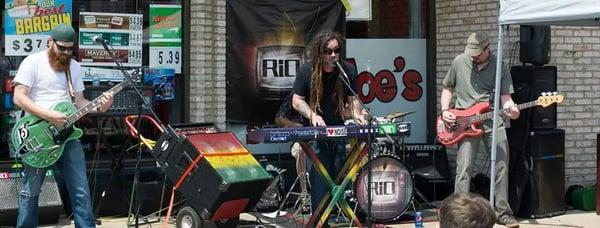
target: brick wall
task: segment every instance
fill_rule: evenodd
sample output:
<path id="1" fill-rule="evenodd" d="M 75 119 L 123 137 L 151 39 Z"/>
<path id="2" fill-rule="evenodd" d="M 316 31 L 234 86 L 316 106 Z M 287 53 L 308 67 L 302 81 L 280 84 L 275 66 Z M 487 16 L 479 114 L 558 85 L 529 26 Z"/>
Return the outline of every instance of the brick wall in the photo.
<path id="1" fill-rule="evenodd" d="M 567 186 L 573 184 L 590 184 L 595 183 L 596 168 L 595 162 L 596 158 L 596 134 L 600 132 L 600 108 L 596 105 L 600 104 L 600 49 L 600 28 L 552 26 L 551 62 L 547 65 L 557 66 L 558 72 L 558 90 L 567 97 L 565 102 L 558 106 L 558 118 L 557 127 L 566 130 L 565 148 L 566 152 L 566 176 Z M 437 60 L 436 77 L 438 101 L 441 90 L 441 82 L 446 73 L 453 58 L 464 51 L 466 39 L 470 33 L 482 30 L 488 32 L 493 39 L 492 50 L 496 50 L 498 0 L 437 0 L 435 4 L 437 45 L 436 56 Z M 505 33 L 503 55 L 506 60 L 510 60 L 512 44 L 519 40 L 518 26 L 512 26 L 509 32 Z M 518 60 L 518 50 L 515 50 L 512 59 L 514 64 L 521 64 Z M 481 171 L 482 157 L 478 155 L 479 159 L 475 171 Z M 456 153 L 450 153 L 451 165 Z M 439 114 L 439 103 L 437 111 Z"/>
<path id="2" fill-rule="evenodd" d="M 191 42 L 190 59 L 190 122 L 212 122 L 217 123 L 220 128 L 225 129 L 225 124 L 226 97 L 225 88 L 225 66 L 226 62 L 225 55 L 225 40 L 226 30 L 225 28 L 226 0 L 191 0 L 190 4 L 191 8 L 190 37 Z"/>

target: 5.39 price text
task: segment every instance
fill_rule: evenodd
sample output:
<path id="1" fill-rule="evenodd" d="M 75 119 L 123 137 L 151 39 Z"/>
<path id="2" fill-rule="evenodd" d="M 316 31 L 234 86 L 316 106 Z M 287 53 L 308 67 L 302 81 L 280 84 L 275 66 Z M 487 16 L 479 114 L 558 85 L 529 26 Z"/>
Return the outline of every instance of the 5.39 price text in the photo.
<path id="1" fill-rule="evenodd" d="M 158 51 L 158 63 L 162 65 L 163 64 L 179 64 L 180 60 L 180 52 L 178 51 L 168 50 L 170 51 Z"/>

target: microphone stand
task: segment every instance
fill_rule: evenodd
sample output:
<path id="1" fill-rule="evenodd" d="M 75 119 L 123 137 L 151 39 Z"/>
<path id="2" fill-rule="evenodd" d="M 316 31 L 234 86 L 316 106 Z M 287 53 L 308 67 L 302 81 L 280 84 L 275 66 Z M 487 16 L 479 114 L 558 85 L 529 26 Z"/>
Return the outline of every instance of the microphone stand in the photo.
<path id="1" fill-rule="evenodd" d="M 367 227 L 372 227 L 372 216 L 371 218 L 372 210 L 371 212 L 372 204 L 372 193 L 371 189 L 372 187 L 372 164 L 371 160 L 373 155 L 372 143 L 374 135 L 370 134 L 367 138 L 367 162 L 368 166 L 367 177 L 368 186 L 367 195 Z M 335 61 L 336 65 L 342 74 L 341 78 L 346 87 L 351 91 L 352 95 L 359 103 L 362 109 L 366 111 L 370 118 L 368 122 L 368 129 L 371 129 L 374 121 L 379 127 L 380 123 L 375 116 L 366 106 L 359 98 L 356 92 L 355 92 L 350 84 L 349 78 L 343 67 L 341 65 L 339 61 Z M 397 143 L 387 132 L 383 132 L 391 142 Z"/>
<path id="2" fill-rule="evenodd" d="M 138 145 L 139 145 L 136 164 L 134 171 L 134 176 L 130 204 L 128 215 L 128 226 L 130 225 L 129 220 L 129 216 L 131 213 L 131 209 L 133 204 L 139 176 L 139 165 L 141 161 L 141 156 L 142 152 L 141 147 L 141 120 L 142 108 L 144 104 L 157 122 L 164 130 L 170 134 L 174 133 L 170 127 L 165 127 L 165 126 L 154 111 L 147 100 L 144 97 L 137 86 L 135 81 L 123 67 L 120 59 L 116 57 L 114 53 L 108 45 L 104 40 L 100 40 L 100 42 L 105 50 L 109 53 L 111 57 L 118 67 L 122 74 L 123 74 L 124 78 L 133 89 L 137 95 L 139 104 L 138 116 L 136 126 L 138 134 Z M 138 215 L 140 207 L 139 204 L 135 215 L 135 227 L 139 227 L 139 222 Z"/>

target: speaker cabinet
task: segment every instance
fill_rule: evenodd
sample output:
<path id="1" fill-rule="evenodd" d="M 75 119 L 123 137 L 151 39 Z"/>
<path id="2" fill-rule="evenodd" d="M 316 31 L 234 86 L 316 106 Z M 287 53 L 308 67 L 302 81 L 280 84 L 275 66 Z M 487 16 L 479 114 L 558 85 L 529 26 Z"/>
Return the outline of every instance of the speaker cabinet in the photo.
<path id="1" fill-rule="evenodd" d="M 119 162 L 107 160 L 102 161 L 88 161 L 88 173 L 92 178 L 89 179 L 93 202 L 94 214 L 101 217 L 126 215 L 128 213 L 132 190 L 134 177 L 137 165 L 138 179 L 135 187 L 134 210 L 136 211 L 139 204 L 139 215 L 144 216 L 155 212 L 168 205 L 168 201 L 172 187 L 171 183 L 167 182 L 163 193 L 164 173 L 157 165 L 155 159 L 142 158 L 138 164 L 136 159 L 124 159 Z M 63 194 L 66 211 L 69 215 L 71 210 L 69 202 L 68 194 Z M 163 199 L 162 206 L 160 200 Z"/>
<path id="2" fill-rule="evenodd" d="M 535 218 L 548 217 L 561 214 L 564 214 L 565 200 L 564 202 L 565 188 L 565 132 L 561 129 L 532 131 L 529 136 L 527 150 L 530 165 L 528 182 L 523 195 L 521 206 L 519 213 L 519 217 Z"/>
<path id="3" fill-rule="evenodd" d="M 534 26 L 520 25 L 520 61 L 524 63 L 530 63 L 534 65 L 542 65 L 550 63 L 550 57 L 551 31 L 550 26 Z"/>
<path id="4" fill-rule="evenodd" d="M 444 146 L 440 145 L 412 144 L 414 145 L 404 145 L 404 150 L 406 153 L 406 163 L 414 173 L 416 181 L 423 180 L 450 180 L 450 171 L 446 151 Z"/>
<path id="5" fill-rule="evenodd" d="M 417 144 L 408 144 L 404 146 L 405 162 L 414 174 L 415 182 L 415 186 L 428 200 L 433 201 L 442 200 L 448 196 L 453 190 L 453 181 L 452 179 L 445 147 L 441 145 Z"/>
<path id="6" fill-rule="evenodd" d="M 544 92 L 552 92 L 557 91 L 557 70 L 555 66 L 511 66 L 511 72 L 514 90 L 513 99 L 516 103 L 523 103 L 535 100 Z M 526 132 L 530 130 L 551 129 L 556 128 L 556 120 L 557 116 L 556 111 L 556 104 L 552 104 L 551 106 L 545 107 L 538 106 L 527 109 L 521 111 L 522 114 L 520 118 L 511 122 L 511 128 L 514 127 L 525 129 Z"/>
<path id="7" fill-rule="evenodd" d="M 2 197 L 0 197 L 0 221 L 2 221 L 2 226 L 15 226 L 17 221 L 18 209 L 19 193 L 23 185 L 23 181 L 19 173 L 2 172 L 0 175 L 0 193 Z M 44 180 L 38 202 L 39 224 L 56 224 L 62 211 L 62 202 L 57 184 L 53 175 L 47 175 Z"/>
<path id="8" fill-rule="evenodd" d="M 182 181 L 179 190 L 192 207 L 202 219 L 215 221 L 237 217 L 240 213 L 253 209 L 271 180 L 271 176 L 248 151 L 232 132 L 215 132 L 213 133 L 189 133 L 184 137 L 167 136 L 163 134 L 159 139 L 153 153 L 157 159 L 165 158 L 162 164 L 166 170 L 168 178 L 175 183 Z"/>

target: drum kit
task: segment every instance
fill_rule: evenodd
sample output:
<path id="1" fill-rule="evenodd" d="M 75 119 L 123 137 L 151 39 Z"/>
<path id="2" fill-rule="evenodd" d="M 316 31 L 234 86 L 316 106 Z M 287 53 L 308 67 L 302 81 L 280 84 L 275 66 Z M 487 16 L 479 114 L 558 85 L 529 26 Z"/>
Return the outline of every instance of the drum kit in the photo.
<path id="1" fill-rule="evenodd" d="M 408 167 L 404 164 L 405 153 L 400 149 L 405 140 L 401 137 L 394 138 L 388 137 L 377 137 L 371 144 L 372 150 L 370 162 L 365 161 L 360 170 L 353 185 L 354 196 L 358 205 L 364 214 L 368 216 L 373 220 L 377 222 L 387 222 L 396 220 L 405 213 L 413 201 L 414 186 L 412 173 Z M 413 112 L 400 112 L 389 114 L 382 118 L 378 118 L 379 123 L 384 123 L 393 122 L 413 113 Z M 369 211 L 369 166 L 371 171 L 371 176 L 370 187 L 371 191 L 370 214 Z"/>

